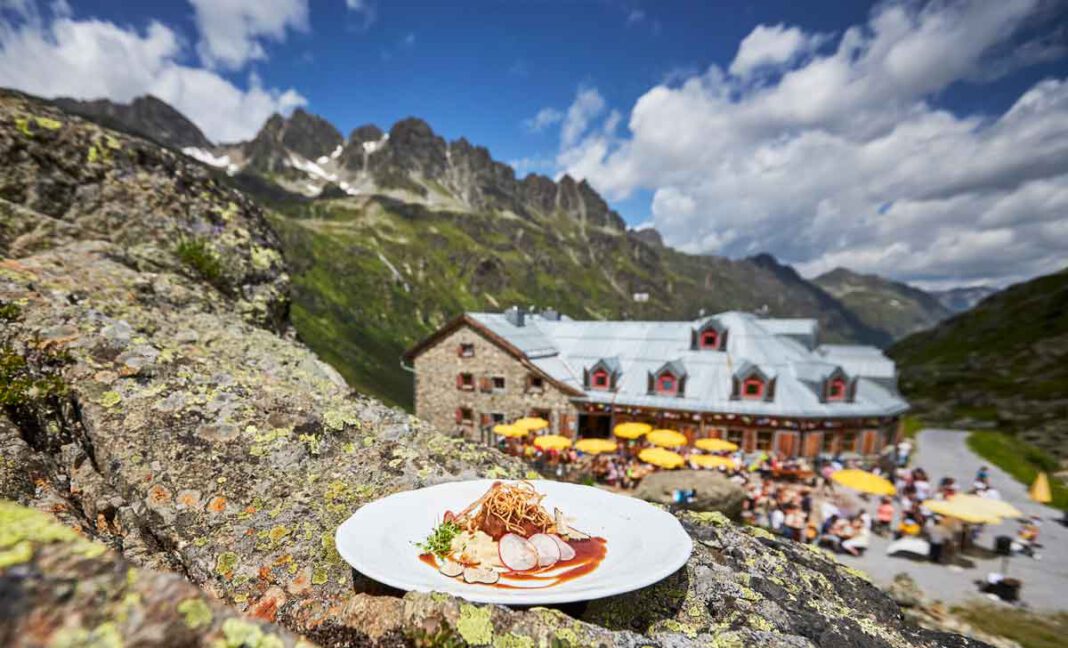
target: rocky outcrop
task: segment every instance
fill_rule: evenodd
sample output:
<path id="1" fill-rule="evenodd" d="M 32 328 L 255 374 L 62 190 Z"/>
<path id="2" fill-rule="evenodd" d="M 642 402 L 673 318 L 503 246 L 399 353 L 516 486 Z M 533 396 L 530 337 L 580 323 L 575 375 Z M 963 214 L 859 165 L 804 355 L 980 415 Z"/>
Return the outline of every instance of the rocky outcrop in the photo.
<path id="1" fill-rule="evenodd" d="M 189 147 L 208 149 L 213 145 L 199 128 L 181 113 L 165 102 L 151 95 L 146 95 L 134 99 L 130 104 L 123 104 L 104 99 L 85 101 L 69 98 L 55 98 L 54 103 L 69 113 L 77 114 L 112 128 L 127 131 L 177 149 Z"/>
<path id="2" fill-rule="evenodd" d="M 743 502 L 746 496 L 742 488 L 717 471 L 701 470 L 659 471 L 643 478 L 633 494 L 637 497 L 652 502 L 695 511 L 716 511 L 736 520 L 740 514 Z M 675 501 L 675 491 L 693 491 L 692 500 L 678 505 Z"/>
<path id="3" fill-rule="evenodd" d="M 694 556 L 682 570 L 656 585 L 625 595 L 591 602 L 583 611 L 516 610 L 468 604 L 447 596 L 367 594 L 332 546 L 334 530 L 357 506 L 390 493 L 459 478 L 524 476 L 523 466 L 493 450 L 446 437 L 402 412 L 352 393 L 335 371 L 284 332 L 285 271 L 260 212 L 234 192 L 219 188 L 193 164 L 147 143 L 115 135 L 15 95 L 0 96 L 0 195 L 6 208 L 0 277 L 0 351 L 4 376 L 3 496 L 55 514 L 72 530 L 41 547 L 28 527 L 43 526 L 33 515 L 4 504 L 0 543 L 4 631 L 20 639 L 28 632 L 145 644 L 160 636 L 192 644 L 221 636 L 225 645 L 289 646 L 293 637 L 259 621 L 272 622 L 326 646 L 362 645 L 955 646 L 975 645 L 960 637 L 921 630 L 903 622 L 900 608 L 863 577 L 816 550 L 733 525 L 722 515 L 686 513 L 681 519 L 695 540 Z M 175 252 L 173 241 L 197 236 L 202 223 L 210 223 L 211 238 L 193 251 Z M 74 532 L 105 544 L 139 569 L 131 579 L 123 561 L 72 538 Z M 183 579 L 258 622 L 251 624 L 184 587 Z M 90 605 L 81 583 L 100 586 Z M 203 260 L 207 248 L 223 270 Z M 78 592 L 61 589 L 78 581 Z"/>
<path id="4" fill-rule="evenodd" d="M 310 644 L 271 623 L 244 617 L 204 593 L 179 575 L 138 568 L 100 543 L 91 542 L 46 514 L 0 501 L 0 644 L 11 648 L 41 646 L 145 646 L 168 647 L 217 645 L 286 648 Z"/>
<path id="5" fill-rule="evenodd" d="M 628 233 L 631 237 L 642 242 L 651 247 L 656 248 L 664 247 L 664 243 L 661 235 L 654 227 L 645 227 L 641 229 L 630 230 Z"/>

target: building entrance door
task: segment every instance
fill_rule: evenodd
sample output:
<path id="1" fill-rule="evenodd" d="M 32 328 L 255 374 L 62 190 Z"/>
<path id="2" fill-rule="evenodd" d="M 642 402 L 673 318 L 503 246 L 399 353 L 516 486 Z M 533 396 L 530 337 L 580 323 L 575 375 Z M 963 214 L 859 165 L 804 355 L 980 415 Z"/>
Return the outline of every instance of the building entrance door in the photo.
<path id="1" fill-rule="evenodd" d="M 584 438 L 608 438 L 610 435 L 611 416 L 607 414 L 578 414 L 578 436 Z"/>
<path id="2" fill-rule="evenodd" d="M 793 432 L 785 432 L 779 431 L 777 439 L 777 445 L 776 449 L 778 453 L 786 457 L 792 457 L 798 452 L 797 434 Z"/>

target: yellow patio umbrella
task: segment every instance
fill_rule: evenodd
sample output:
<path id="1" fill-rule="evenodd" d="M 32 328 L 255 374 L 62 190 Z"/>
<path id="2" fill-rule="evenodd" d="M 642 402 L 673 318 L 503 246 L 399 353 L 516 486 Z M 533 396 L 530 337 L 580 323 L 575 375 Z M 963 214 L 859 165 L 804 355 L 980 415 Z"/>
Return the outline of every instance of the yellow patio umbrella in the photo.
<path id="1" fill-rule="evenodd" d="M 534 445 L 543 450 L 562 450 L 570 447 L 572 442 L 569 438 L 559 435 L 545 435 L 534 438 Z"/>
<path id="2" fill-rule="evenodd" d="M 676 431 L 667 429 L 658 429 L 650 432 L 645 437 L 648 442 L 654 445 L 664 447 L 678 447 L 686 445 L 688 441 L 686 436 Z"/>
<path id="3" fill-rule="evenodd" d="M 502 424 L 494 425 L 493 432 L 499 436 L 514 438 L 522 437 L 527 435 L 528 431 L 511 424 Z"/>
<path id="4" fill-rule="evenodd" d="M 582 452 L 590 454 L 598 454 L 612 452 L 616 451 L 617 447 L 617 443 L 608 439 L 594 438 L 579 439 L 575 444 L 575 448 Z"/>
<path id="5" fill-rule="evenodd" d="M 726 457 L 711 455 L 692 455 L 689 460 L 696 465 L 703 468 L 710 468 L 723 467 L 732 469 L 737 467 L 733 459 Z"/>
<path id="6" fill-rule="evenodd" d="M 1046 472 L 1040 472 L 1029 489 L 1029 497 L 1034 501 L 1041 503 L 1049 503 L 1052 499 L 1050 486 Z"/>
<path id="7" fill-rule="evenodd" d="M 737 444 L 718 438 L 703 438 L 695 441 L 694 445 L 699 449 L 711 452 L 732 452 L 738 449 Z"/>
<path id="8" fill-rule="evenodd" d="M 636 439 L 646 434 L 652 430 L 652 426 L 644 423 L 632 422 L 627 422 L 616 425 L 613 432 L 615 436 L 625 439 Z"/>
<path id="9" fill-rule="evenodd" d="M 989 510 L 984 510 L 967 501 L 956 498 L 945 500 L 925 500 L 922 505 L 929 510 L 937 514 L 958 519 L 969 524 L 999 524 L 1003 517 Z"/>
<path id="10" fill-rule="evenodd" d="M 893 484 L 884 478 L 869 472 L 857 469 L 845 469 L 837 471 L 832 474 L 832 479 L 839 484 L 860 492 L 878 495 L 894 495 L 896 490 Z"/>
<path id="11" fill-rule="evenodd" d="M 512 424 L 516 426 L 528 431 L 535 431 L 549 427 L 549 422 L 543 418 L 537 417 L 525 417 L 517 420 Z"/>
<path id="12" fill-rule="evenodd" d="M 647 448 L 640 451 L 638 456 L 640 460 L 646 463 L 663 468 L 672 469 L 681 467 L 685 462 L 684 458 L 679 454 L 660 447 L 654 448 Z"/>
<path id="13" fill-rule="evenodd" d="M 1024 516 L 1021 512 L 1011 504 L 1002 500 L 981 497 L 977 495 L 969 494 L 959 494 L 951 498 L 956 507 L 966 507 L 970 510 L 983 514 L 987 513 L 1004 518 L 1018 518 Z"/>

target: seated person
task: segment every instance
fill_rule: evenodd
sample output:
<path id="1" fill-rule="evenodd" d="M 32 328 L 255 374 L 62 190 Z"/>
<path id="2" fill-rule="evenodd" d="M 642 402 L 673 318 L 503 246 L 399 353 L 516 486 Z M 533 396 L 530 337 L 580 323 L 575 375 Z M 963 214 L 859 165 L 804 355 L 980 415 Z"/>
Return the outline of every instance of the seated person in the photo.
<path id="1" fill-rule="evenodd" d="M 1035 549 L 1040 546 L 1037 541 L 1039 533 L 1039 528 L 1034 517 L 1022 523 L 1015 539 L 1012 543 L 1012 550 L 1018 553 L 1034 557 L 1036 556 Z"/>
<path id="2" fill-rule="evenodd" d="M 921 526 L 913 516 L 909 513 L 902 521 L 895 534 L 895 539 L 898 539 L 904 536 L 914 537 L 919 535 L 921 531 Z"/>
<path id="3" fill-rule="evenodd" d="M 881 535 L 890 531 L 894 513 L 894 508 L 890 497 L 883 497 L 877 509 L 874 524 L 874 531 Z"/>
<path id="4" fill-rule="evenodd" d="M 852 535 L 841 542 L 841 548 L 854 556 L 858 556 L 862 553 L 869 547 L 871 538 L 871 532 L 859 517 L 851 524 Z"/>

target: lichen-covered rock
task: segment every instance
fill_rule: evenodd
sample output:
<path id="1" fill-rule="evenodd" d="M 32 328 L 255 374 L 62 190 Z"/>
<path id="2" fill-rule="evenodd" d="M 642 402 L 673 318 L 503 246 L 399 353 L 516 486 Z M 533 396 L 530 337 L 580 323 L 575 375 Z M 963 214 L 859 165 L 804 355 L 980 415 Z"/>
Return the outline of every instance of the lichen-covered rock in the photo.
<path id="1" fill-rule="evenodd" d="M 155 646 L 177 647 L 210 646 L 221 648 L 285 648 L 312 644 L 272 624 L 239 616 L 235 611 L 209 597 L 180 576 L 138 569 L 100 544 L 89 541 L 43 513 L 0 500 L 0 645 L 14 648 L 24 646 L 80 647 Z"/>
<path id="2" fill-rule="evenodd" d="M 333 547 L 334 528 L 360 505 L 387 494 L 447 480 L 524 476 L 525 466 L 490 449 L 442 435 L 416 419 L 350 392 L 338 375 L 297 342 L 275 333 L 287 327 L 250 308 L 249 295 L 266 290 L 271 304 L 284 304 L 284 275 L 273 239 L 256 208 L 146 142 L 122 139 L 106 165 L 123 164 L 87 174 L 54 152 L 116 136 L 16 95 L 0 95 L 0 197 L 20 204 L 4 213 L 18 214 L 0 242 L 0 350 L 17 381 L 2 403 L 11 422 L 0 442 L 18 451 L 0 473 L 5 496 L 54 513 L 81 533 L 107 544 L 141 567 L 172 571 L 251 617 L 275 622 L 324 645 L 457 645 L 970 646 L 962 637 L 928 632 L 906 624 L 897 605 L 855 572 L 808 548 L 735 526 L 718 514 L 688 514 L 683 518 L 696 540 L 694 556 L 684 569 L 657 585 L 623 596 L 591 602 L 585 609 L 517 611 L 472 605 L 444 596 L 354 594 L 352 574 Z M 225 245 L 237 273 L 191 272 L 166 242 L 229 203 L 238 205 L 209 246 Z M 119 213 L 119 203 L 82 200 L 102 192 L 130 193 L 131 208 Z M 261 250 L 225 238 L 233 223 L 251 234 Z M 42 175 L 63 177 L 58 199 L 45 199 Z M 61 238 L 33 237 L 40 227 L 65 232 Z M 33 606 L 46 599 L 22 595 L 15 604 Z M 153 264 L 133 250 L 156 250 Z M 50 627 L 67 621 L 41 612 Z M 57 552 L 55 576 L 68 568 Z M 107 598 L 116 582 L 102 580 Z M 186 609 L 197 620 L 203 610 Z"/>
<path id="3" fill-rule="evenodd" d="M 206 167 L 191 163 L 179 154 L 140 139 L 109 131 L 11 91 L 0 91 L 0 256 L 22 257 L 75 240 L 100 239 L 117 244 L 110 253 L 132 267 L 144 270 L 177 272 L 201 279 L 235 303 L 246 319 L 280 330 L 287 325 L 289 279 L 272 230 L 268 227 L 258 206 L 241 194 L 225 188 Z"/>

